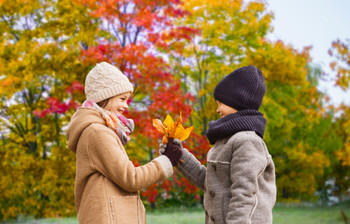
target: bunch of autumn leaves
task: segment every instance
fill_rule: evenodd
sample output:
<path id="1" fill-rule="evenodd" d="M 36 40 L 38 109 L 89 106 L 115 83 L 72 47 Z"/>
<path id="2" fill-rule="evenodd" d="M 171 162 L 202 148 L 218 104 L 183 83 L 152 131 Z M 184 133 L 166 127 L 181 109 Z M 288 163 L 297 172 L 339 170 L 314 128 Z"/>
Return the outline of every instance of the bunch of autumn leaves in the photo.
<path id="1" fill-rule="evenodd" d="M 173 120 L 171 116 L 167 114 L 166 118 L 163 123 L 158 119 L 153 119 L 153 125 L 157 130 L 159 132 L 163 134 L 163 136 L 162 140 L 163 144 L 167 144 L 171 138 L 175 139 L 179 139 L 181 142 L 187 139 L 189 136 L 193 128 L 193 126 L 190 127 L 185 129 L 182 125 L 182 120 L 181 113 L 180 115 L 175 122 Z"/>

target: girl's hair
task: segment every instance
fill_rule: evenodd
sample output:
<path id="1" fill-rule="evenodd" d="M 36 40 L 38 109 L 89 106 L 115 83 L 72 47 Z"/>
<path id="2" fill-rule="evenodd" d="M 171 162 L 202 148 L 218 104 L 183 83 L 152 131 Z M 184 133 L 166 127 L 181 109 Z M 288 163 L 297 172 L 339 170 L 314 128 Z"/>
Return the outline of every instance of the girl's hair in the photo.
<path id="1" fill-rule="evenodd" d="M 105 108 L 109 102 L 110 98 L 109 98 L 107 99 L 106 99 L 97 103 L 97 106 L 98 104 L 101 108 Z"/>
<path id="2" fill-rule="evenodd" d="M 105 108 L 108 104 L 110 99 L 111 99 L 116 96 L 112 96 L 114 97 L 111 97 L 107 99 L 101 101 L 96 104 L 100 106 L 100 107 L 105 109 Z M 132 92 L 129 93 L 132 94 Z M 119 95 L 121 95 L 120 93 Z"/>

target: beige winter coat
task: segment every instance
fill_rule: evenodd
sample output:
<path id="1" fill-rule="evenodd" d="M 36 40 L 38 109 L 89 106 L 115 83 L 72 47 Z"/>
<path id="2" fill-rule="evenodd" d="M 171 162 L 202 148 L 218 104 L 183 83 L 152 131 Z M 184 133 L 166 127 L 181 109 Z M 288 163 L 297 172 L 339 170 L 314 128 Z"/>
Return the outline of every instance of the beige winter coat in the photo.
<path id="1" fill-rule="evenodd" d="M 204 205 L 206 216 L 206 223 L 225 224 L 272 224 L 272 210 L 276 200 L 275 169 L 273 161 L 263 140 L 252 131 L 243 131 L 235 134 L 229 138 L 217 141 L 213 147 L 209 151 L 207 157 L 207 167 L 203 166 L 192 154 L 185 149 L 182 158 L 183 162 L 178 169 L 193 183 L 204 190 Z"/>
<path id="2" fill-rule="evenodd" d="M 98 111 L 88 108 L 79 108 L 72 118 L 67 131 L 68 145 L 69 149 L 76 153 L 76 172 L 75 195 L 76 210 L 78 218 L 79 224 L 115 224 L 140 224 L 146 223 L 145 209 L 139 195 L 138 191 L 151 185 L 172 175 L 173 171 L 170 160 L 165 156 L 160 156 L 143 166 L 135 167 L 129 159 L 127 154 L 121 142 L 114 131 L 106 126 L 105 122 Z"/>

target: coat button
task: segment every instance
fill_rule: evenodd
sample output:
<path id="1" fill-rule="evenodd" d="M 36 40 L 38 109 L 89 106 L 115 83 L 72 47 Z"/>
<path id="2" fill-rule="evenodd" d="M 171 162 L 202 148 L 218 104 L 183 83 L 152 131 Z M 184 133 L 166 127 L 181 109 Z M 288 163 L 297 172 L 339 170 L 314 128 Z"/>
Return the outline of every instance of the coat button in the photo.
<path id="1" fill-rule="evenodd" d="M 216 164 L 212 164 L 212 167 L 215 172 L 217 168 L 216 165 Z"/>
<path id="2" fill-rule="evenodd" d="M 211 221 L 215 222 L 215 219 L 213 215 L 210 216 Z"/>
<path id="3" fill-rule="evenodd" d="M 215 192 L 214 191 L 210 191 L 209 193 L 212 198 L 216 197 L 215 196 Z"/>

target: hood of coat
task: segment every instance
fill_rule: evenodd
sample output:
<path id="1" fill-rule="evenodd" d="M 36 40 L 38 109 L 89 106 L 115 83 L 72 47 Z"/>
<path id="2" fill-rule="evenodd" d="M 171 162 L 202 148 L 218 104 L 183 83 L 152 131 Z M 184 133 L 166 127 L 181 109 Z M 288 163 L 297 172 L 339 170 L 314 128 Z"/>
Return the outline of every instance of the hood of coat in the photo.
<path id="1" fill-rule="evenodd" d="M 105 121 L 102 117 L 100 113 L 96 110 L 89 108 L 87 108 L 79 107 L 72 117 L 68 127 L 67 132 L 68 148 L 74 152 L 75 153 L 76 153 L 77 145 L 80 137 L 82 133 L 89 125 L 98 123 L 99 124 L 106 125 Z"/>

